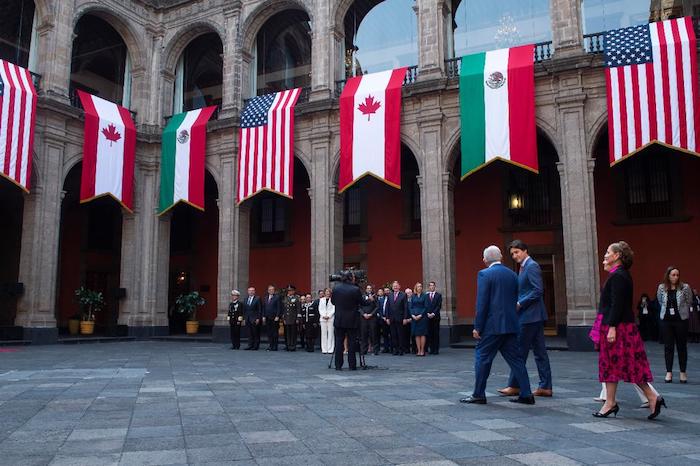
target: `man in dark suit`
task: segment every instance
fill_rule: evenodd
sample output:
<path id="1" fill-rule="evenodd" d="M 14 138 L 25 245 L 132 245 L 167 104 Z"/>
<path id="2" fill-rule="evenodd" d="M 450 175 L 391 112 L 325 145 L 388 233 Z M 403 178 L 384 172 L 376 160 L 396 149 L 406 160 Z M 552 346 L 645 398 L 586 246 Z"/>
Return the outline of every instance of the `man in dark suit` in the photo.
<path id="1" fill-rule="evenodd" d="M 267 351 L 278 351 L 279 326 L 279 322 L 281 314 L 281 302 L 274 286 L 270 284 L 267 289 L 267 294 L 263 300 L 262 306 L 263 314 L 263 324 L 265 325 L 268 341 L 268 346 Z"/>
<path id="2" fill-rule="evenodd" d="M 520 327 L 518 335 L 518 345 L 523 360 L 527 361 L 530 348 L 532 348 L 539 375 L 539 387 L 532 393 L 536 396 L 552 397 L 552 380 L 550 364 L 546 349 L 544 335 L 544 325 L 547 319 L 547 313 L 544 305 L 542 272 L 537 262 L 529 256 L 527 244 L 520 240 L 514 240 L 510 245 L 510 254 L 514 261 L 520 265 L 520 269 L 518 277 L 518 301 L 517 305 Z M 518 383 L 513 373 L 511 372 L 507 387 L 498 391 L 504 396 L 513 396 L 518 395 L 520 391 Z"/>
<path id="3" fill-rule="evenodd" d="M 464 403 L 486 404 L 485 391 L 493 360 L 499 351 L 510 367 L 520 386 L 520 396 L 510 401 L 527 404 L 534 404 L 535 400 L 530 390 L 530 386 L 525 364 L 517 346 L 518 320 L 516 309 L 518 294 L 518 284 L 517 275 L 511 270 L 501 264 L 502 255 L 498 246 L 489 246 L 483 252 L 483 261 L 487 267 L 478 273 L 476 314 L 474 322 L 473 336 L 478 342 L 475 355 L 475 383 L 473 395 L 459 400 Z"/>
<path id="4" fill-rule="evenodd" d="M 408 318 L 407 297 L 405 293 L 401 291 L 401 287 L 398 281 L 394 281 L 392 285 L 392 290 L 389 294 L 388 298 L 389 314 L 389 324 L 391 328 L 391 338 L 393 346 L 393 355 L 402 355 L 408 351 L 404 346 L 403 338 L 404 326 L 404 321 Z"/>
<path id="5" fill-rule="evenodd" d="M 249 334 L 249 341 L 246 350 L 259 350 L 261 328 L 262 312 L 262 307 L 260 298 L 256 296 L 256 289 L 253 287 L 249 287 L 247 291 L 248 295 L 244 304 L 244 308 L 245 324 L 248 328 Z"/>
<path id="6" fill-rule="evenodd" d="M 377 305 L 376 298 L 371 285 L 367 285 L 364 293 L 362 297 L 362 301 L 360 309 L 361 313 L 360 328 L 361 351 L 363 355 L 367 355 L 370 343 L 372 347 L 376 354 L 379 345 L 376 339 L 376 319 Z"/>
<path id="7" fill-rule="evenodd" d="M 359 309 L 362 302 L 362 293 L 359 288 L 355 283 L 355 276 L 351 273 L 343 274 L 343 280 L 334 287 L 331 296 L 331 302 L 335 307 L 334 325 L 335 335 L 335 370 L 342 370 L 343 362 L 343 343 L 346 336 L 348 341 L 348 363 L 350 370 L 356 370 L 356 359 L 358 332 L 360 321 L 360 316 Z"/>
<path id="8" fill-rule="evenodd" d="M 428 334 L 427 343 L 429 354 L 435 355 L 439 354 L 440 340 L 440 324 L 442 301 L 442 295 L 436 291 L 436 283 L 430 280 L 429 284 L 427 306 L 428 328 Z"/>

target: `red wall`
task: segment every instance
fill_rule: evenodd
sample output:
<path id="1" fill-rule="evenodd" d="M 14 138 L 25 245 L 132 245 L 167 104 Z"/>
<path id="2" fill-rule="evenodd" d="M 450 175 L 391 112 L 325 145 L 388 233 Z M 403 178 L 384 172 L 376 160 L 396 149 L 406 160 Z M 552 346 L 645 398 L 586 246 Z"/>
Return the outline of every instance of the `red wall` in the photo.
<path id="1" fill-rule="evenodd" d="M 308 180 L 298 174 L 299 170 L 298 163 L 294 165 L 298 175 L 295 181 L 293 200 L 291 202 L 291 213 L 287 217 L 291 223 L 290 238 L 291 244 L 280 247 L 250 247 L 249 274 L 250 286 L 255 286 L 259 295 L 263 294 L 270 283 L 279 288 L 285 287 L 289 284 L 294 284 L 299 292 L 305 292 L 310 290 L 311 276 L 311 258 L 310 233 L 311 223 L 310 200 L 307 189 L 309 185 Z"/>
<path id="2" fill-rule="evenodd" d="M 680 158 L 684 213 L 692 218 L 687 222 L 620 226 L 612 225 L 616 217 L 616 195 L 612 172 L 622 167 L 610 168 L 607 163 L 607 144 L 603 143 L 596 164 L 595 177 L 596 215 L 601 283 L 605 280 L 607 274 L 602 269 L 603 254 L 610 243 L 620 240 L 627 241 L 635 253 L 634 262 L 631 272 L 634 280 L 636 301 L 643 292 L 653 296 L 668 266 L 672 265 L 679 268 L 682 280 L 689 283 L 693 287 L 700 287 L 700 249 L 696 246 L 700 235 L 700 183 L 698 182 L 700 173 L 700 159 L 683 153 L 669 151 L 669 156 Z M 644 157 L 643 152 L 633 157 Z"/>
<path id="3" fill-rule="evenodd" d="M 345 262 L 354 262 L 353 258 L 359 256 L 363 258 L 361 265 L 366 267 L 369 282 L 377 286 L 397 279 L 403 288 L 412 288 L 417 281 L 423 281 L 422 270 L 421 240 L 418 235 L 409 239 L 399 238 L 403 233 L 404 200 L 402 191 L 387 185 L 370 177 L 366 177 L 361 183 L 361 189 L 366 190 L 367 208 L 367 235 L 370 241 L 344 242 L 343 251 Z M 404 179 L 404 189 L 409 189 L 409 185 Z"/>

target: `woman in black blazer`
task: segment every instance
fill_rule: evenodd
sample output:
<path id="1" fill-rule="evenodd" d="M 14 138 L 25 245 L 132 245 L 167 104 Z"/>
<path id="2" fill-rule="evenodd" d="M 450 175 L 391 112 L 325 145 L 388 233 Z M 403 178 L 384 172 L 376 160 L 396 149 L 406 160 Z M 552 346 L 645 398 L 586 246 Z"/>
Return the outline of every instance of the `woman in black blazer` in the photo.
<path id="1" fill-rule="evenodd" d="M 599 380 L 606 385 L 606 401 L 600 410 L 592 414 L 596 417 L 607 417 L 611 414 L 616 416 L 619 410 L 616 400 L 617 382 L 622 381 L 638 385 L 648 399 L 651 412 L 647 419 L 654 419 L 659 415 L 661 406 L 666 406 L 663 397 L 654 393 L 649 384 L 653 379 L 642 340 L 637 327 L 633 310 L 633 283 L 629 270 L 633 261 L 633 253 L 627 242 L 619 241 L 610 245 L 605 253 L 603 263 L 604 268 L 609 274 L 601 293 L 599 311 L 603 314 L 600 329 Z"/>

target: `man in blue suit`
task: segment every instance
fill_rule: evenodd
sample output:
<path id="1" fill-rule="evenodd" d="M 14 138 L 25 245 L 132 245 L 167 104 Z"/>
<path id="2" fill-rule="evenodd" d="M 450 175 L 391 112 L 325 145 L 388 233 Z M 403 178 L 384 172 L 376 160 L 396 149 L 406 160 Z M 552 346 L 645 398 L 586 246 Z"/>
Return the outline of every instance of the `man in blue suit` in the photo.
<path id="1" fill-rule="evenodd" d="M 518 320 L 516 309 L 518 294 L 518 284 L 517 275 L 511 270 L 501 264 L 502 254 L 498 247 L 491 245 L 483 251 L 483 262 L 488 267 L 478 272 L 476 314 L 474 324 L 473 337 L 478 340 L 475 356 L 475 384 L 472 396 L 461 399 L 462 403 L 486 404 L 485 388 L 493 360 L 499 351 L 510 367 L 520 386 L 520 396 L 510 401 L 519 403 L 530 404 L 536 403 L 531 392 L 525 362 L 517 347 Z"/>
<path id="2" fill-rule="evenodd" d="M 519 349 L 523 359 L 527 361 L 530 348 L 532 348 L 539 375 L 539 387 L 532 393 L 536 396 L 552 397 L 552 383 L 551 370 L 544 339 L 544 325 L 547 319 L 543 296 L 543 283 L 541 270 L 537 262 L 529 256 L 527 244 L 520 240 L 514 240 L 510 245 L 510 252 L 512 259 L 520 265 L 520 271 L 518 277 L 518 310 L 520 329 L 518 336 Z M 519 385 L 512 372 L 507 387 L 498 391 L 502 396 L 514 396 L 520 393 Z"/>

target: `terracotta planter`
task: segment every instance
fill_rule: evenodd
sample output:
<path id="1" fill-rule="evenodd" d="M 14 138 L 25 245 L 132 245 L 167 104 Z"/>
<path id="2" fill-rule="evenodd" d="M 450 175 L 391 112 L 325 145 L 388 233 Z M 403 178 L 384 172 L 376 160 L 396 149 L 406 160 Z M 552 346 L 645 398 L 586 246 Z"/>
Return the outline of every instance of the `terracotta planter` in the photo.
<path id="1" fill-rule="evenodd" d="M 80 333 L 84 335 L 92 335 L 94 332 L 94 325 L 95 325 L 94 321 L 81 321 L 80 324 Z"/>
<path id="2" fill-rule="evenodd" d="M 78 319 L 70 319 L 68 322 L 68 326 L 69 334 L 72 335 L 76 335 L 79 333 L 80 329 L 80 320 Z"/>
<path id="3" fill-rule="evenodd" d="M 186 324 L 186 333 L 189 334 L 196 334 L 198 333 L 199 325 L 198 321 L 187 321 Z"/>

